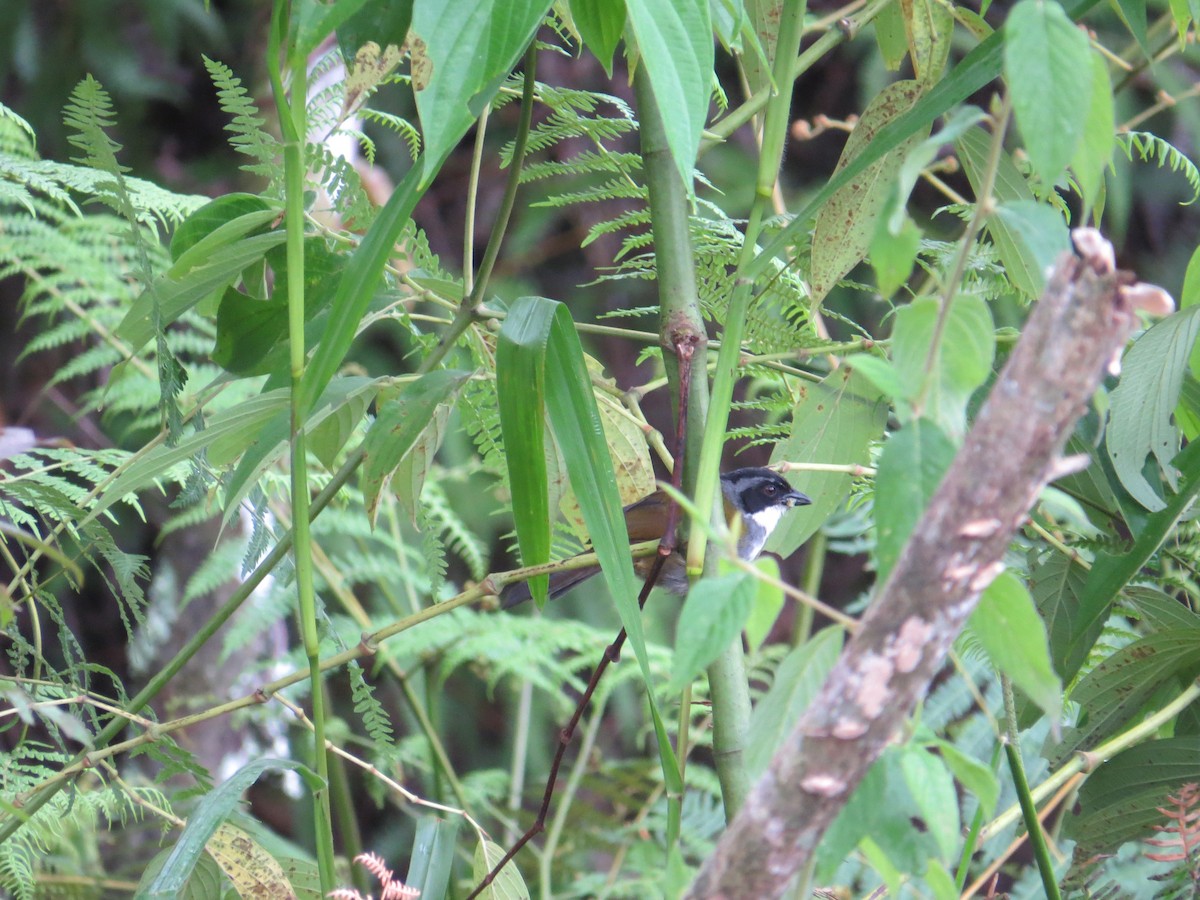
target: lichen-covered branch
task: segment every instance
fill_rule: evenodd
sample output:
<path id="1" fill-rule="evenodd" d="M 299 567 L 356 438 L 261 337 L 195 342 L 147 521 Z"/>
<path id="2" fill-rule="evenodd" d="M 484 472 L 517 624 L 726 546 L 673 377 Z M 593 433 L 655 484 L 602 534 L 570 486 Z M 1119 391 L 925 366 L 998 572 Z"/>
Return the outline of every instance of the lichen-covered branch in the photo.
<path id="1" fill-rule="evenodd" d="M 1134 324 L 1138 290 L 1129 274 L 1116 272 L 1110 245 L 1094 230 L 1080 229 L 1074 235 L 1078 256 L 1063 256 L 1018 343 L 955 460 L 901 556 L 823 688 L 753 790 L 691 888 L 690 897 L 775 897 L 809 858 L 822 835 L 927 689 L 982 591 L 1002 569 L 1002 556 L 1042 488 L 1062 471 L 1061 451 L 1108 365 L 1124 345 Z"/>

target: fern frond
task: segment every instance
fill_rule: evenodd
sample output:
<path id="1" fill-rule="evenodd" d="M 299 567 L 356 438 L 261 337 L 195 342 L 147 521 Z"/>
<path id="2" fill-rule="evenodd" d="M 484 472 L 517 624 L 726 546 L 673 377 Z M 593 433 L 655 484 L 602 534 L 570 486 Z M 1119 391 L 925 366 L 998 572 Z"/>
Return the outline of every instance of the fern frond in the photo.
<path id="1" fill-rule="evenodd" d="M 348 667 L 352 695 L 355 711 L 361 716 L 367 732 L 376 746 L 382 748 L 390 746 L 393 742 L 393 729 L 389 718 L 381 703 L 375 696 L 373 689 L 365 679 L 362 668 L 358 663 L 352 661 Z"/>
<path id="2" fill-rule="evenodd" d="M 1116 137 L 1117 143 L 1125 152 L 1131 162 L 1135 151 L 1143 162 L 1155 160 L 1160 168 L 1168 167 L 1174 172 L 1182 172 L 1193 192 L 1193 197 L 1182 205 L 1189 205 L 1200 197 L 1200 171 L 1187 156 L 1162 137 L 1148 132 L 1132 131 L 1119 133 Z"/>
<path id="3" fill-rule="evenodd" d="M 272 192 L 276 194 L 283 176 L 282 149 L 277 139 L 263 129 L 265 120 L 239 78 L 224 64 L 204 56 L 203 61 L 216 88 L 219 103 L 222 109 L 233 120 L 224 128 L 231 133 L 230 143 L 234 150 L 250 157 L 254 162 L 243 165 L 243 171 L 266 178 L 270 183 Z"/>

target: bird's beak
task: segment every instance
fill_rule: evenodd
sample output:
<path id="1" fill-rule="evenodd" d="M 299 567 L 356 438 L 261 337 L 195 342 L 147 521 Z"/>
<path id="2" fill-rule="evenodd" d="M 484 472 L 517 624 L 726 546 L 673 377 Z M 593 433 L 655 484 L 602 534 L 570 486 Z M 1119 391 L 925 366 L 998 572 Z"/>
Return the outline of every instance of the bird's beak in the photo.
<path id="1" fill-rule="evenodd" d="M 798 491 L 793 490 L 784 496 L 784 502 L 788 508 L 810 505 L 813 501 L 808 496 Z"/>

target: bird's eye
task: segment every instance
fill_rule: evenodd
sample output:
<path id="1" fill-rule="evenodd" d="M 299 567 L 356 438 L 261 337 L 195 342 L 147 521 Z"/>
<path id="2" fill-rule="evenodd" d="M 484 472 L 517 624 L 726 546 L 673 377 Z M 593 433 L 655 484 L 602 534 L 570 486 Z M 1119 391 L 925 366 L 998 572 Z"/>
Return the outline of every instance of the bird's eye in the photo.
<path id="1" fill-rule="evenodd" d="M 778 488 L 775 484 L 767 483 L 763 489 L 765 494 L 769 496 L 776 494 L 778 492 Z"/>

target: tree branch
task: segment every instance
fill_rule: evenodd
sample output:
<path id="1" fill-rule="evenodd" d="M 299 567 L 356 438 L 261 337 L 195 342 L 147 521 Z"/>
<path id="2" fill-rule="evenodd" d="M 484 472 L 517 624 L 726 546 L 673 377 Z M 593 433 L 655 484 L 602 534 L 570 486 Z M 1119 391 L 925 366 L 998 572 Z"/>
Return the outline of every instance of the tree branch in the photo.
<path id="1" fill-rule="evenodd" d="M 1059 475 L 1062 449 L 1109 363 L 1124 344 L 1135 323 L 1136 290 L 1128 273 L 1116 272 L 1111 247 L 1095 230 L 1081 229 L 1073 233 L 1079 257 L 1063 257 L 971 431 L 892 572 L 820 692 L 752 792 L 691 887 L 688 897 L 779 897 L 794 874 L 807 862 L 824 832 L 928 687 L 983 590 L 1002 571 L 1002 556 L 1044 486 Z"/>

